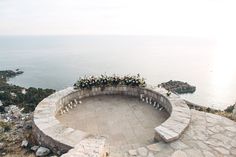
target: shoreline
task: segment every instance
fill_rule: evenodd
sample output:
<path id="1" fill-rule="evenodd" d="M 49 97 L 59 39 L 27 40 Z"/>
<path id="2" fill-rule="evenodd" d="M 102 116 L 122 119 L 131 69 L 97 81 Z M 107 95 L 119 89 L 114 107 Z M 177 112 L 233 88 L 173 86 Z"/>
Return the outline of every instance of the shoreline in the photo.
<path id="1" fill-rule="evenodd" d="M 30 157 L 35 156 L 35 152 L 36 154 L 38 153 L 31 148 L 36 147 L 42 147 L 36 141 L 32 132 L 32 122 L 33 112 L 35 108 L 41 100 L 55 92 L 55 90 L 51 89 L 47 89 L 37 88 L 31 87 L 27 88 L 12 84 L 8 83 L 9 79 L 13 78 L 24 73 L 24 72 L 17 69 L 15 71 L 11 70 L 6 70 L 0 71 L 0 156 L 22 156 Z M 53 155 L 52 153 L 49 154 Z"/>
<path id="2" fill-rule="evenodd" d="M 5 108 L 11 105 L 15 105 L 22 109 L 22 111 L 26 113 L 34 111 L 34 109 L 41 100 L 55 92 L 55 90 L 53 89 L 46 89 L 31 87 L 27 88 L 12 84 L 9 83 L 9 79 L 13 78 L 20 75 L 24 73 L 24 72 L 18 69 L 14 70 L 16 71 L 10 70 L 6 70 L 0 71 L 0 98 L 2 105 L 0 109 L 0 112 L 4 112 L 3 107 Z"/>
<path id="3" fill-rule="evenodd" d="M 230 119 L 234 121 L 236 121 L 236 107 L 235 109 L 236 104 L 227 106 L 226 108 L 222 110 L 206 106 L 204 106 L 197 104 L 185 99 L 183 99 L 187 104 L 190 109 L 192 109 L 205 112 L 223 116 Z M 180 96 L 182 95 L 180 94 L 191 94 L 195 92 L 196 91 L 196 87 L 187 83 L 188 82 L 177 81 L 173 80 L 175 81 L 170 80 L 170 81 L 159 84 L 158 86 L 164 88 L 168 91 L 167 96 L 171 94 L 170 92 L 171 92 Z"/>

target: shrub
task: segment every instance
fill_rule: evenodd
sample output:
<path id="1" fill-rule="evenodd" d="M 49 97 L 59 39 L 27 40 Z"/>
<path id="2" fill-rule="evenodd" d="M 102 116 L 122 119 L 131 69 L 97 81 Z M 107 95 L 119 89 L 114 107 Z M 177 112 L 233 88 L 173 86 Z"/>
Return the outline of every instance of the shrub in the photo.
<path id="1" fill-rule="evenodd" d="M 138 73 L 136 76 L 124 76 L 122 77 L 114 75 L 112 76 L 101 75 L 100 77 L 95 77 L 93 76 L 81 78 L 74 84 L 74 88 L 77 89 L 91 89 L 94 87 L 101 87 L 103 88 L 107 86 L 112 86 L 123 85 L 137 87 L 137 86 L 141 87 L 146 86 L 146 84 L 143 77 L 142 79 Z"/>
<path id="2" fill-rule="evenodd" d="M 230 113 L 232 113 L 234 109 L 234 105 L 230 105 L 232 106 L 228 106 L 224 111 Z"/>
<path id="3" fill-rule="evenodd" d="M 10 130 L 11 128 L 11 124 L 8 122 L 6 122 L 0 121 L 0 127 L 3 128 L 4 132 L 6 132 Z"/>

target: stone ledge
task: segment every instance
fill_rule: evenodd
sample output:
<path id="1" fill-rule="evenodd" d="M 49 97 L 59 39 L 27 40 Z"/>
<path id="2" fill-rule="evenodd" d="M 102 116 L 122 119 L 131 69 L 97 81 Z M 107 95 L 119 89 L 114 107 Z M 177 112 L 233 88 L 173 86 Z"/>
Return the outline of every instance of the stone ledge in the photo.
<path id="1" fill-rule="evenodd" d="M 169 96 L 166 95 L 167 91 L 164 89 L 155 89 L 156 92 L 162 93 L 166 100 L 168 100 L 172 107 L 172 111 L 169 118 L 163 123 L 159 126 L 155 128 L 155 140 L 159 141 L 160 140 L 162 139 L 163 140 L 166 142 L 170 142 L 175 140 L 179 138 L 189 125 L 190 124 L 191 114 L 190 110 L 184 100 L 182 99 L 177 95 L 173 93 Z"/>

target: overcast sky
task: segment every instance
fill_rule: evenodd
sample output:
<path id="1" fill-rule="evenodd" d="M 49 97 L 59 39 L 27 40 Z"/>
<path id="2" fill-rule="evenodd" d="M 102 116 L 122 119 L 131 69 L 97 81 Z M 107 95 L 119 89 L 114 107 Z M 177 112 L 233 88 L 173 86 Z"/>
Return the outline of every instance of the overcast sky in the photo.
<path id="1" fill-rule="evenodd" d="M 216 39 L 231 38 L 235 38 L 236 32 L 236 4 L 235 0 L 0 0 L 0 35 L 50 35 L 87 34 L 92 35 L 96 34 L 139 35 L 154 35 L 183 36 L 206 37 Z"/>

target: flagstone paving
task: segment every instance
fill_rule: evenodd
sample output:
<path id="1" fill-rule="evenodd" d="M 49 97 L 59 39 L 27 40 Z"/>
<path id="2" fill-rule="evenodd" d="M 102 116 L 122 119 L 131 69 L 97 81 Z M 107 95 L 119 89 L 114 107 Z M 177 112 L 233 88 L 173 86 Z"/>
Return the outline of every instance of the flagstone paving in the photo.
<path id="1" fill-rule="evenodd" d="M 133 98 L 117 96 L 102 96 L 88 99 L 85 99 L 82 104 L 73 110 L 70 111 L 70 114 L 65 114 L 59 118 L 63 123 L 67 122 L 67 125 L 72 126 L 77 129 L 85 129 L 85 131 L 91 131 L 95 134 L 103 135 L 107 133 L 106 138 L 107 148 L 111 157 L 191 157 L 236 157 L 236 122 L 230 120 L 224 117 L 194 110 L 191 110 L 191 122 L 188 128 L 178 140 L 170 143 L 160 142 L 155 143 L 153 139 L 153 130 L 155 123 L 160 123 L 167 118 L 163 113 L 157 110 L 153 110 L 150 105 L 146 104 L 146 105 L 139 101 Z M 150 132 L 144 131 L 130 141 L 128 137 L 135 133 L 135 128 L 128 127 L 130 123 L 140 129 L 141 126 L 150 130 Z M 70 121 L 71 116 L 78 121 Z M 114 136 L 114 133 L 117 133 L 123 136 Z M 88 120 L 88 117 L 92 119 L 84 123 L 83 120 Z M 109 119 L 107 124 L 104 123 L 105 119 Z M 146 112 L 145 117 L 142 113 Z M 112 127 L 116 132 L 112 131 Z M 118 115 L 123 113 L 123 116 Z M 145 125 L 150 124 L 150 127 Z M 131 135 L 130 131 L 134 132 Z M 145 142 L 144 143 L 145 139 L 149 141 Z M 118 106 L 119 104 L 119 108 L 115 108 Z M 148 111 L 151 114 L 147 114 Z M 134 117 L 129 117 L 128 115 L 132 116 Z M 128 123 L 126 125 L 120 125 Z M 112 137 L 112 140 L 108 139 Z"/>
<path id="2" fill-rule="evenodd" d="M 236 157 L 236 122 L 230 120 L 224 117 L 208 113 L 196 111 L 197 110 L 191 110 L 191 114 L 192 114 L 190 126 L 188 128 L 181 137 L 177 141 L 170 143 L 159 142 L 143 147 L 135 149 L 132 149 L 127 152 L 123 154 L 116 154 L 117 157 L 122 157 L 120 156 L 129 157 L 137 156 L 150 157 Z"/>
<path id="3" fill-rule="evenodd" d="M 107 153 L 103 150 L 108 150 L 110 157 L 188 157 L 236 157 L 236 123 L 224 117 L 212 114 L 189 109 L 183 100 L 176 95 L 172 94 L 167 96 L 165 91 L 161 89 L 139 89 L 124 87 L 110 87 L 105 90 L 101 90 L 95 89 L 87 91 L 76 91 L 72 88 L 69 88 L 52 95 L 42 101 L 37 107 L 34 114 L 34 125 L 33 129 L 38 141 L 46 145 L 59 155 L 58 149 L 64 153 L 71 149 L 66 155 L 67 157 L 87 156 L 94 156 L 100 157 Z M 140 98 L 148 104 L 145 104 L 136 98 L 132 100 L 128 98 L 128 100 L 114 96 L 115 95 L 124 92 L 128 96 L 134 96 L 138 97 L 137 91 L 144 93 L 145 100 L 140 93 Z M 163 108 L 159 106 L 156 108 L 152 98 L 163 106 L 172 115 L 164 122 L 165 117 L 157 110 Z M 110 95 L 110 99 L 103 101 L 108 96 L 92 97 L 99 100 L 95 100 L 89 99 L 94 103 L 88 103 L 91 105 L 84 105 L 87 97 L 96 95 Z M 160 142 L 154 143 L 154 134 L 151 133 L 156 125 L 155 139 L 159 140 L 163 140 L 170 143 Z M 62 123 L 56 119 L 55 115 L 61 115 L 65 121 Z M 76 99 L 82 99 L 83 103 L 77 103 Z M 96 138 L 89 133 L 96 134 Z M 88 129 L 83 131 L 79 129 Z"/>
<path id="4" fill-rule="evenodd" d="M 160 125 L 169 117 L 168 113 L 164 110 L 160 111 L 156 109 L 151 105 L 146 103 L 139 100 L 139 98 L 134 97 L 117 95 L 111 96 L 101 95 L 103 96 L 96 96 L 83 99 L 81 104 L 77 105 L 74 109 L 67 113 L 59 116 L 57 118 L 61 123 L 67 127 L 69 127 L 96 135 L 106 137 L 106 142 L 109 147 L 108 149 L 114 154 L 117 152 L 125 152 L 132 148 L 136 148 L 147 145 L 152 144 L 154 139 L 155 127 Z"/>

